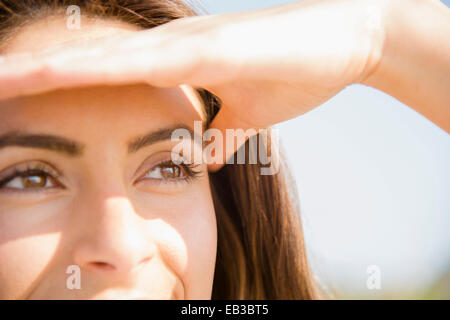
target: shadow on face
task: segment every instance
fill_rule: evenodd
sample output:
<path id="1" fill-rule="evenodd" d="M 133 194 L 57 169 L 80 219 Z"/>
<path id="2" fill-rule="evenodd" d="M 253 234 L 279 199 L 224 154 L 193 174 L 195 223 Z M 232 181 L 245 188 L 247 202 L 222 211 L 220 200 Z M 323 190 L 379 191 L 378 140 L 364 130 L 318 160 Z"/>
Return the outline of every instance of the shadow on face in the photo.
<path id="1" fill-rule="evenodd" d="M 189 88 L 155 88 L 142 84 L 108 87 L 92 87 L 53 91 L 43 94 L 0 101 L 0 298 L 79 299 L 125 299 L 129 298 L 184 299 L 208 299 L 211 295 L 217 242 L 215 214 L 210 191 L 206 165 L 175 164 L 171 161 L 176 143 L 170 139 L 170 133 L 177 127 L 193 128 L 195 120 L 203 120 Z M 33 33 L 53 35 L 46 40 L 53 44 L 67 40 L 69 30 L 57 28 L 58 32 L 50 33 L 47 29 L 62 21 L 49 19 L 23 29 L 8 46 L 9 53 L 33 49 Z M 78 38 L 89 34 L 108 35 L 117 32 L 132 32 L 131 27 L 93 20 L 78 33 Z M 80 288 L 71 288 L 70 282 L 79 280 Z"/>

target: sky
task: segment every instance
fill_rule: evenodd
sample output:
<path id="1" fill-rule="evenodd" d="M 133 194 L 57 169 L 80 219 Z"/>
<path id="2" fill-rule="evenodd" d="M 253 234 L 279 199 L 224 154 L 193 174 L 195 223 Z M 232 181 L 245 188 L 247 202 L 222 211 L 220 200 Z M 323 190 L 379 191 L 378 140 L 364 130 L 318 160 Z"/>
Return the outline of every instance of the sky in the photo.
<path id="1" fill-rule="evenodd" d="M 301 116 L 278 125 L 281 141 L 297 184 L 308 252 L 314 271 L 322 284 L 336 293 L 373 298 L 391 296 L 407 298 L 419 295 L 442 274 L 450 269 L 450 135 L 407 106 L 381 91 L 362 85 L 351 85 L 322 105 Z M 275 0 L 199 0 L 210 14 L 249 10 L 277 5 L 293 1 Z M 378 266 L 380 273 L 380 288 L 370 290 L 366 284 L 369 277 L 368 268 L 372 265 Z M 442 1 L 449 7 L 450 0 Z"/>

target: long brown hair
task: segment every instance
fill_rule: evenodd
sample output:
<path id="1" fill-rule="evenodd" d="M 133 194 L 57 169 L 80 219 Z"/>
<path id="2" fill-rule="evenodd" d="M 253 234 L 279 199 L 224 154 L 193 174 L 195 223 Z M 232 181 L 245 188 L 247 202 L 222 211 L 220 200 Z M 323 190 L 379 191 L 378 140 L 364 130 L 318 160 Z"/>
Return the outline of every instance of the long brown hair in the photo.
<path id="1" fill-rule="evenodd" d="M 315 299 L 319 297 L 319 291 L 314 280 L 307 260 L 295 185 L 291 180 L 286 164 L 281 157 L 280 170 L 276 175 L 260 175 L 261 164 L 226 164 L 218 173 L 210 173 L 210 181 L 216 214 L 218 233 L 218 243 L 212 299 Z M 5 44 L 17 28 L 38 18 L 64 11 L 70 5 L 78 5 L 83 13 L 95 17 L 117 19 L 147 29 L 181 18 L 197 15 L 196 11 L 181 0 L 93 0 L 89 1 L 65 0 L 0 0 L 0 45 Z M 208 125 L 221 107 L 220 99 L 204 89 L 197 89 L 205 104 Z M 256 152 L 255 145 L 248 142 L 244 146 L 247 159 L 250 152 Z"/>

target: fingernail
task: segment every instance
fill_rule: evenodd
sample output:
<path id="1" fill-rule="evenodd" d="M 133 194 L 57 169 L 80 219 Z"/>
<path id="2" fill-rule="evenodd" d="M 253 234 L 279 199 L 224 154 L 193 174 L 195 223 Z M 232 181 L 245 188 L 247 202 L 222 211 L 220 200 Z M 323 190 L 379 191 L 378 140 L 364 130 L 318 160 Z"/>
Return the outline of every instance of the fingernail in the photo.
<path id="1" fill-rule="evenodd" d="M 5 60 L 5 59 L 1 54 L 0 56 L 0 64 L 4 62 Z"/>

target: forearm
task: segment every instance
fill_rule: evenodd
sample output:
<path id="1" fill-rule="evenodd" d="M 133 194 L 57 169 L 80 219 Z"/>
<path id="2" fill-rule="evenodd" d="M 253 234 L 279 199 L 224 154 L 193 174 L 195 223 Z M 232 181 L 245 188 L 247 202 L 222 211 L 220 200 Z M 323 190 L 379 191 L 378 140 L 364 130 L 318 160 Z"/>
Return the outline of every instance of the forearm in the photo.
<path id="1" fill-rule="evenodd" d="M 409 106 L 436 124 L 450 134 L 450 9 L 438 1 L 428 0 L 392 0 L 386 13 L 385 20 L 385 40 L 383 44 L 381 61 L 368 77 L 360 82 L 363 84 L 368 85 L 383 91 Z"/>

